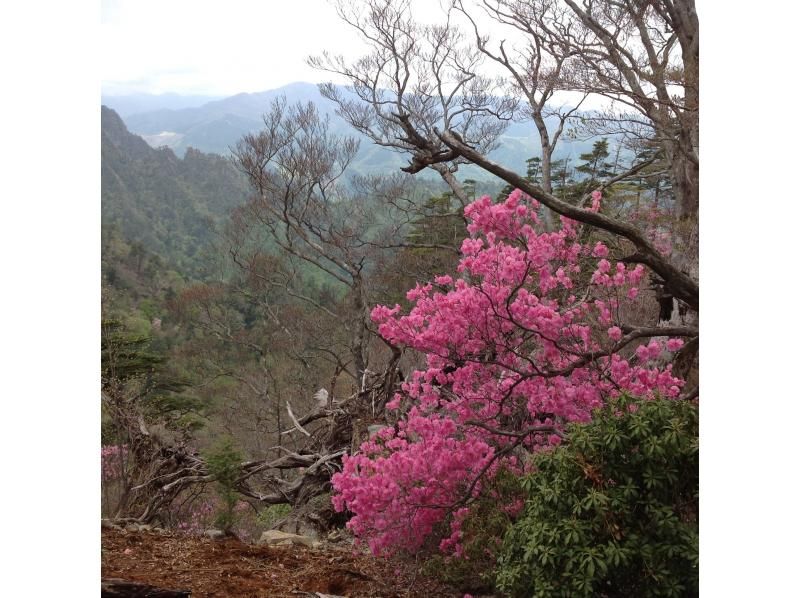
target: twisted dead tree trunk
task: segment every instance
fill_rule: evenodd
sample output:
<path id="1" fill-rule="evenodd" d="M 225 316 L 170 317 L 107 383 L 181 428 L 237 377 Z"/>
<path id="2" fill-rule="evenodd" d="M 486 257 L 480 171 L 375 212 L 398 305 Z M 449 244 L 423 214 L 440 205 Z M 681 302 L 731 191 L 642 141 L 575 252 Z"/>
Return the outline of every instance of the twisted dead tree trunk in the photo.
<path id="1" fill-rule="evenodd" d="M 106 579 L 101 581 L 101 598 L 188 598 L 192 594 L 191 590 L 173 590 L 160 588 L 147 584 L 119 579 Z"/>
<path id="2" fill-rule="evenodd" d="M 298 508 L 319 495 L 330 491 L 330 477 L 342 468 L 342 456 L 353 452 L 367 438 L 370 424 L 387 424 L 384 406 L 402 378 L 397 367 L 400 356 L 398 349 L 383 373 L 370 375 L 362 389 L 341 402 L 319 407 L 302 417 L 293 417 L 295 426 L 290 432 L 302 433 L 306 439 L 302 447 L 294 452 L 282 447 L 283 455 L 275 459 L 254 460 L 242 463 L 234 487 L 244 498 L 263 504 L 287 504 Z M 139 438 L 141 446 L 149 445 L 151 452 L 141 454 L 139 458 L 149 459 L 148 478 L 132 489 L 133 496 L 128 513 L 118 513 L 117 521 L 146 524 L 157 520 L 166 521 L 170 508 L 182 494 L 215 481 L 204 459 L 182 445 L 160 446 L 154 438 Z M 293 476 L 280 477 L 279 472 L 294 472 Z M 144 436 L 147 430 L 140 430 L 139 434 Z"/>

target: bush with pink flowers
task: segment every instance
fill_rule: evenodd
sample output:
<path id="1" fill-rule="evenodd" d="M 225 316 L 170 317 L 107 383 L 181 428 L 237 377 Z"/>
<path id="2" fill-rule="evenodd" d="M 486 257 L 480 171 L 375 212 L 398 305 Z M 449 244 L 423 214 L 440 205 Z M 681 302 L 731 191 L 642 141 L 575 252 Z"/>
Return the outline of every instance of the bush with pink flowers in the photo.
<path id="1" fill-rule="evenodd" d="M 634 301 L 645 274 L 643 266 L 614 261 L 604 243 L 582 244 L 579 224 L 563 217 L 558 231 L 541 232 L 537 203 L 517 190 L 497 205 L 485 196 L 465 208 L 470 237 L 463 241 L 457 277 L 441 276 L 408 292 L 411 309 L 404 313 L 399 305 L 374 307 L 372 317 L 387 342 L 425 354 L 427 367 L 413 373 L 387 407 L 398 420 L 364 443 L 356 454 L 345 458 L 343 471 L 333 477 L 335 508 L 353 513 L 347 526 L 376 553 L 417 550 L 433 541 L 444 552 L 460 556 L 463 552 L 461 523 L 476 501 L 490 490 L 489 480 L 500 471 L 527 473 L 529 455 L 562 441 L 566 424 L 586 421 L 607 399 L 624 393 L 645 398 L 678 396 L 684 381 L 673 376 L 669 359 L 681 341 L 649 328 L 630 326 L 623 320 L 627 304 Z M 512 497 L 497 496 L 497 508 L 513 510 Z M 600 196 L 596 192 L 592 207 L 599 210 Z"/>

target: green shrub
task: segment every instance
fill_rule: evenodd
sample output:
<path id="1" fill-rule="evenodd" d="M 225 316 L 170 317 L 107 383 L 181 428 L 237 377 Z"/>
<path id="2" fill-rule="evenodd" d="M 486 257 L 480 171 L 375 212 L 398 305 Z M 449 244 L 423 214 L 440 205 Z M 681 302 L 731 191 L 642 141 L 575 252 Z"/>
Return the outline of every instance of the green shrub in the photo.
<path id="1" fill-rule="evenodd" d="M 566 444 L 534 457 L 535 472 L 521 479 L 527 497 L 524 512 L 506 533 L 496 569 L 496 587 L 512 596 L 563 597 L 600 596 L 608 597 L 695 596 L 698 592 L 698 413 L 697 404 L 671 400 L 636 401 L 622 397 L 596 413 L 592 423 L 571 426 Z"/>
<path id="2" fill-rule="evenodd" d="M 231 439 L 227 438 L 217 443 L 206 455 L 206 460 L 209 472 L 216 478 L 215 488 L 221 500 L 221 504 L 215 516 L 214 525 L 225 532 L 230 532 L 236 522 L 236 515 L 235 508 L 238 501 L 238 495 L 235 488 L 237 478 L 240 472 L 239 467 L 243 460 L 241 453 L 235 448 Z"/>
<path id="3" fill-rule="evenodd" d="M 498 508 L 498 504 L 512 504 L 516 499 L 521 501 L 523 495 L 519 476 L 506 470 L 501 470 L 493 477 L 485 481 L 482 495 L 470 506 L 470 510 L 461 526 L 462 537 L 460 543 L 463 551 L 460 557 L 444 556 L 438 552 L 438 547 L 432 546 L 428 547 L 431 554 L 427 556 L 422 572 L 436 577 L 446 583 L 456 587 L 465 592 L 476 593 L 491 593 L 494 588 L 494 568 L 502 543 L 502 537 L 511 524 L 513 519 L 508 513 Z M 432 536 L 448 535 L 449 521 L 440 525 L 440 532 Z"/>
<path id="4" fill-rule="evenodd" d="M 288 515 L 291 511 L 291 506 L 287 504 L 275 504 L 268 506 L 259 512 L 257 518 L 259 524 L 271 529 L 276 523 Z"/>

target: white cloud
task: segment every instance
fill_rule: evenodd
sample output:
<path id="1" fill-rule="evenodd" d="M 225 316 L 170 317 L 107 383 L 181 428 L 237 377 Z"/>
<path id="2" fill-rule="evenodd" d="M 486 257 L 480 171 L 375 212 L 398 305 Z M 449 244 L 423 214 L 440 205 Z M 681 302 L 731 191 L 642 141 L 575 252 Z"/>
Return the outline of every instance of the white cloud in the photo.
<path id="1" fill-rule="evenodd" d="M 155 93 L 163 92 L 229 94 L 264 90 L 296 81 L 318 81 L 326 78 L 305 64 L 305 57 L 332 47 L 347 55 L 359 55 L 363 46 L 346 26 L 340 22 L 332 6 L 326 0 L 294 0 L 287 2 L 248 0 L 204 1 L 191 0 L 103 0 L 101 70 L 104 92 L 137 91 Z"/>

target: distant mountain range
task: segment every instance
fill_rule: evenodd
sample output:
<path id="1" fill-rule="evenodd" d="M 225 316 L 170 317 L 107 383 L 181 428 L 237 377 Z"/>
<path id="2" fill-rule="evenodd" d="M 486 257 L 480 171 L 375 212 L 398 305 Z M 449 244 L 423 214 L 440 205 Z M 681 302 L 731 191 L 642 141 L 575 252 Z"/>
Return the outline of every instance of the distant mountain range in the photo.
<path id="1" fill-rule="evenodd" d="M 101 104 L 112 109 L 124 118 L 134 114 L 163 110 L 177 110 L 201 106 L 212 101 L 224 99 L 224 96 L 195 95 L 183 95 L 172 93 L 164 94 L 141 94 L 119 95 L 101 95 Z"/>
<path id="2" fill-rule="evenodd" d="M 282 95 L 291 103 L 312 101 L 316 104 L 321 113 L 330 115 L 332 131 L 338 134 L 360 137 L 350 126 L 335 114 L 335 104 L 322 97 L 316 85 L 308 83 L 294 83 L 277 89 L 256 93 L 243 93 L 225 98 L 207 98 L 203 96 L 153 95 L 118 96 L 104 97 L 102 103 L 116 110 L 123 118 L 129 130 L 141 136 L 153 147 L 169 146 L 178 156 L 184 155 L 189 148 L 226 155 L 230 149 L 244 134 L 263 128 L 262 114 L 267 111 L 272 100 Z M 541 154 L 534 125 L 529 122 L 511 124 L 501 138 L 499 146 L 491 155 L 493 159 L 519 172 L 525 172 L 527 158 Z M 359 154 L 351 168 L 355 174 L 385 174 L 407 165 L 408 161 L 405 155 L 377 146 L 363 137 Z M 564 141 L 555 157 L 577 156 L 591 150 L 591 141 Z M 494 177 L 474 167 L 466 167 L 459 171 L 462 177 L 486 181 Z"/>

